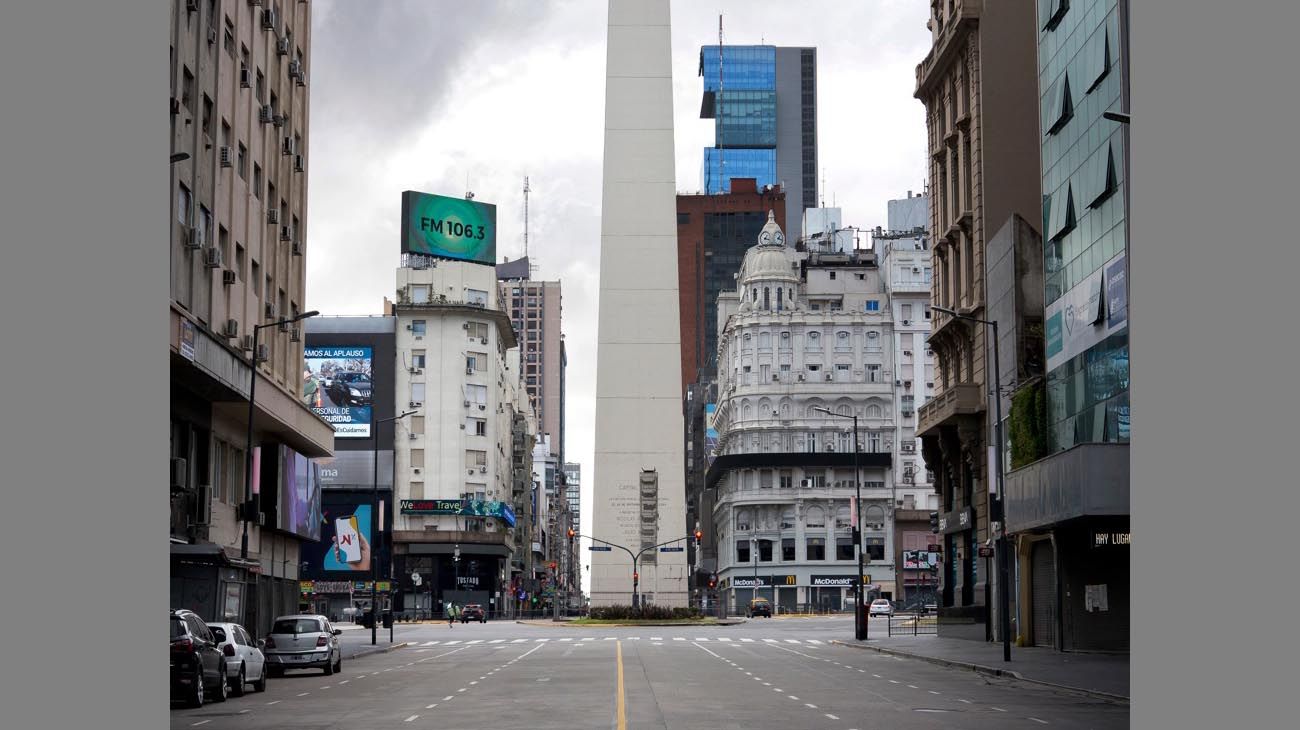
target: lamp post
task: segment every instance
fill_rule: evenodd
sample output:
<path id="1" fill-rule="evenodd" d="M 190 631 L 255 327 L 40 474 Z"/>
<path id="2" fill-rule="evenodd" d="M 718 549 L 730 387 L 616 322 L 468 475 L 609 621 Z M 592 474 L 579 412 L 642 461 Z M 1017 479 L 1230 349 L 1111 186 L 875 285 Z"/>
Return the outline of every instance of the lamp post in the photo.
<path id="1" fill-rule="evenodd" d="M 950 308 L 931 306 L 933 310 L 945 313 L 956 318 L 981 323 L 991 328 L 993 344 L 992 348 L 994 364 L 995 436 L 996 441 L 995 450 L 997 466 L 996 482 L 997 486 L 997 498 L 994 502 L 995 510 L 991 510 L 990 518 L 996 516 L 1000 526 L 996 547 L 999 579 L 999 595 L 998 599 L 1004 661 L 1011 662 L 1010 644 L 1009 587 L 1008 546 L 1006 537 L 1005 516 L 1003 433 L 998 328 L 998 322 L 959 314 Z"/>
<path id="2" fill-rule="evenodd" d="M 256 502 L 252 492 L 253 476 L 253 455 L 254 411 L 258 356 L 258 336 L 261 329 L 294 323 L 320 314 L 315 309 L 288 319 L 253 326 L 253 342 L 250 369 L 250 386 L 248 404 L 245 456 L 246 467 L 245 480 L 245 497 L 243 507 L 243 523 L 240 554 L 241 559 L 248 560 L 248 528 L 249 522 L 259 510 L 260 504 Z"/>
<path id="3" fill-rule="evenodd" d="M 865 572 L 860 514 L 862 501 L 861 494 L 860 451 L 858 439 L 858 420 L 856 414 L 850 415 L 838 414 L 825 407 L 814 407 L 813 410 L 832 417 L 849 418 L 853 421 L 853 440 L 856 499 L 854 513 L 854 521 L 856 526 L 853 530 L 857 557 L 857 575 L 855 579 L 855 637 L 859 640 L 867 640 L 869 636 L 867 625 L 863 618 L 865 586 L 862 585 Z"/>
<path id="4" fill-rule="evenodd" d="M 394 416 L 382 419 L 372 419 L 373 464 L 371 532 L 373 540 L 379 540 L 382 527 L 378 521 L 379 504 L 378 487 L 378 436 L 379 424 L 396 421 L 419 411 L 407 411 Z M 377 628 L 380 617 L 379 611 L 377 586 L 379 577 L 379 551 L 373 541 L 371 547 L 371 569 L 372 577 L 371 608 L 373 617 L 372 624 L 372 645 L 377 644 Z M 374 401 L 373 396 L 375 389 L 372 380 L 372 408 Z M 390 623 L 390 642 L 392 637 Z"/>

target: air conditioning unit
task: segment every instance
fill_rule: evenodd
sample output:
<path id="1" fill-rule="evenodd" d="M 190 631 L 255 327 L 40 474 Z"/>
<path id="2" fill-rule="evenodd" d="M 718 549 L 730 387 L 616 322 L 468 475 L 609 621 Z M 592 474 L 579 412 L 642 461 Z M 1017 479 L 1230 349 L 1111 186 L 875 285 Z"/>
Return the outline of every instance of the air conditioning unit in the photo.
<path id="1" fill-rule="evenodd" d="M 410 371 L 411 374 L 422 374 L 422 369 L 418 368 L 411 368 Z"/>
<path id="2" fill-rule="evenodd" d="M 479 471 L 482 474 L 486 474 L 487 470 L 485 466 L 480 466 Z"/>
<path id="3" fill-rule="evenodd" d="M 233 160 L 234 154 L 232 149 L 229 145 L 220 147 L 219 156 L 220 166 L 224 168 L 228 168 L 233 166 Z"/>
<path id="4" fill-rule="evenodd" d="M 297 154 L 294 161 L 294 172 L 305 172 L 305 163 L 303 155 Z"/>
<path id="5" fill-rule="evenodd" d="M 292 233 L 290 225 L 281 225 L 280 240 L 283 242 L 287 242 L 292 240 Z"/>
<path id="6" fill-rule="evenodd" d="M 915 273 L 920 273 L 921 271 L 920 267 L 912 267 L 912 272 Z"/>
<path id="7" fill-rule="evenodd" d="M 217 248 L 208 248 L 205 252 L 205 267 L 210 268 L 218 268 L 222 266 L 222 251 Z"/>
<path id="8" fill-rule="evenodd" d="M 833 375 L 830 371 L 825 374 L 825 379 L 828 383 L 829 382 L 833 380 Z"/>
<path id="9" fill-rule="evenodd" d="M 932 382 L 927 382 L 926 384 L 927 388 L 931 388 L 931 390 L 934 386 L 934 383 Z"/>
<path id="10" fill-rule="evenodd" d="M 911 350 L 904 350 L 903 353 L 904 356 L 911 357 L 913 353 L 912 352 Z"/>
<path id="11" fill-rule="evenodd" d="M 282 155 L 287 156 L 292 156 L 294 153 L 294 142 L 293 137 L 287 136 L 282 139 Z"/>
<path id="12" fill-rule="evenodd" d="M 481 338 L 480 342 L 482 343 L 480 344 L 487 345 L 488 343 L 488 339 L 486 338 Z"/>
<path id="13" fill-rule="evenodd" d="M 195 516 L 195 525 L 207 525 L 211 524 L 211 509 L 212 489 L 211 485 L 204 484 L 199 486 L 196 493 Z"/>
<path id="14" fill-rule="evenodd" d="M 418 438 L 418 434 L 412 433 L 409 434 L 409 439 L 412 440 L 417 440 Z"/>
<path id="15" fill-rule="evenodd" d="M 472 367 L 467 367 L 466 372 L 467 375 L 473 375 L 475 371 Z"/>
<path id="16" fill-rule="evenodd" d="M 281 128 L 285 126 L 288 120 L 287 114 L 273 116 L 272 121 L 273 125 L 278 128 Z"/>
<path id="17" fill-rule="evenodd" d="M 908 319 L 903 319 L 902 321 L 902 325 L 905 326 L 909 326 L 910 324 L 910 320 Z"/>
<path id="18" fill-rule="evenodd" d="M 290 330 L 290 342 L 301 342 L 301 329 L 295 327 Z"/>
<path id="19" fill-rule="evenodd" d="M 266 362 L 269 358 L 269 347 L 265 344 L 259 344 L 255 359 L 259 362 Z"/>
<path id="20" fill-rule="evenodd" d="M 290 331 L 291 327 L 290 323 L 287 321 L 283 321 L 278 324 L 278 331 L 282 333 L 287 333 Z"/>
<path id="21" fill-rule="evenodd" d="M 300 71 L 296 79 L 296 85 L 299 87 L 306 87 L 307 84 L 305 76 L 305 73 Z"/>
<path id="22" fill-rule="evenodd" d="M 469 325 L 468 323 L 464 323 L 462 326 L 462 329 L 467 330 L 469 329 Z"/>
<path id="23" fill-rule="evenodd" d="M 471 404 L 471 402 L 467 400 L 463 403 L 464 407 L 469 407 Z"/>
<path id="24" fill-rule="evenodd" d="M 481 411 L 485 410 L 486 408 L 485 404 L 479 404 L 478 407 Z"/>
<path id="25" fill-rule="evenodd" d="M 804 382 L 805 380 L 805 375 L 801 373 L 797 376 L 798 383 L 799 382 Z"/>
<path id="26" fill-rule="evenodd" d="M 421 472 L 422 471 L 418 468 L 416 468 L 412 471 L 416 474 L 420 474 Z"/>
<path id="27" fill-rule="evenodd" d="M 180 458 L 171 458 L 171 489 L 184 489 L 188 487 L 187 474 L 188 471 L 186 459 Z"/>
<path id="28" fill-rule="evenodd" d="M 245 334 L 243 338 L 241 345 L 241 349 L 245 351 L 251 351 L 253 347 L 253 334 Z"/>
<path id="29" fill-rule="evenodd" d="M 800 486 L 803 488 L 809 489 L 813 487 L 813 480 L 809 479 L 800 479 Z"/>
<path id="30" fill-rule="evenodd" d="M 289 63 L 289 69 L 288 73 L 291 78 L 297 78 L 302 72 L 301 62 L 296 59 Z"/>
<path id="31" fill-rule="evenodd" d="M 472 475 L 473 475 L 474 472 L 472 468 L 468 469 L 467 470 L 467 474 Z"/>
<path id="32" fill-rule="evenodd" d="M 300 256 L 304 255 L 304 247 L 301 241 L 293 241 L 291 248 L 292 255 L 296 256 Z"/>
<path id="33" fill-rule="evenodd" d="M 412 331 L 413 330 L 413 326 L 411 324 L 407 324 L 404 328 L 408 331 Z"/>
<path id="34" fill-rule="evenodd" d="M 217 31 L 215 27 L 209 27 L 207 34 L 207 40 L 210 45 L 215 44 L 217 37 Z"/>
<path id="35" fill-rule="evenodd" d="M 905 388 L 911 388 L 912 386 L 912 381 L 910 380 L 905 380 L 904 379 L 903 384 Z"/>
<path id="36" fill-rule="evenodd" d="M 239 86 L 242 88 L 251 88 L 252 84 L 252 71 L 246 67 L 242 67 L 239 71 Z"/>
<path id="37" fill-rule="evenodd" d="M 900 380 L 896 380 L 895 383 L 896 386 L 900 386 L 902 385 L 902 381 Z"/>
<path id="38" fill-rule="evenodd" d="M 259 112 L 259 121 L 262 123 L 271 123 L 274 118 L 274 111 L 270 104 L 263 104 Z"/>
<path id="39" fill-rule="evenodd" d="M 423 405 L 422 402 L 412 401 L 409 402 L 409 407 L 420 407 Z"/>
<path id="40" fill-rule="evenodd" d="M 186 248 L 194 250 L 202 248 L 204 244 L 204 228 L 193 226 L 186 229 L 185 240 Z"/>
<path id="41" fill-rule="evenodd" d="M 289 38 L 279 38 L 276 45 L 277 55 L 284 56 L 289 54 Z"/>
<path id="42" fill-rule="evenodd" d="M 187 0 L 186 7 L 188 12 L 197 12 L 199 9 L 199 0 Z"/>
<path id="43" fill-rule="evenodd" d="M 274 208 L 269 208 L 267 212 L 267 225 L 275 225 L 279 223 L 278 209 Z"/>
<path id="44" fill-rule="evenodd" d="M 239 321 L 235 319 L 229 319 L 225 322 L 222 333 L 226 338 L 234 338 L 238 336 L 239 330 Z"/>
<path id="45" fill-rule="evenodd" d="M 274 9 L 265 9 L 262 14 L 262 28 L 265 30 L 275 30 L 277 23 L 277 17 Z"/>

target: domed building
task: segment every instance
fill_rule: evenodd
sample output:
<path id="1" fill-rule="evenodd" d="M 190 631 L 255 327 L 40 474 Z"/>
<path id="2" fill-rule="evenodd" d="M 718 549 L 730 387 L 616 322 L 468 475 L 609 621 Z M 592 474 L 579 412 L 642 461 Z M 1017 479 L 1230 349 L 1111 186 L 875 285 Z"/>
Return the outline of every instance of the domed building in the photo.
<path id="1" fill-rule="evenodd" d="M 894 594 L 893 547 L 887 524 L 894 505 L 891 472 L 895 422 L 892 322 L 888 293 L 874 254 L 865 250 L 849 253 L 800 251 L 789 247 L 771 212 L 756 244 L 746 252 L 733 291 L 725 292 L 718 299 L 718 399 L 713 425 L 719 437 L 704 487 L 716 494 L 711 515 L 717 542 L 717 588 L 730 613 L 743 613 L 754 594 L 770 599 L 776 611 L 852 610 L 857 560 L 853 533 L 852 500 L 860 477 L 862 535 L 868 600 Z M 857 417 L 859 452 L 855 460 L 852 415 Z"/>

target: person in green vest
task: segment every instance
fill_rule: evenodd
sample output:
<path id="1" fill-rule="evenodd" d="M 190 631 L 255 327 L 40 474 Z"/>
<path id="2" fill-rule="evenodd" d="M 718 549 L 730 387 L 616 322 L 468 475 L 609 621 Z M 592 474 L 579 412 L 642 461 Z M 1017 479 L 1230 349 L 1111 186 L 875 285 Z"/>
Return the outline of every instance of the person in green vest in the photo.
<path id="1" fill-rule="evenodd" d="M 445 612 L 447 620 L 448 618 L 449 627 L 454 627 L 454 623 L 457 615 L 457 608 L 453 601 L 446 604 Z"/>

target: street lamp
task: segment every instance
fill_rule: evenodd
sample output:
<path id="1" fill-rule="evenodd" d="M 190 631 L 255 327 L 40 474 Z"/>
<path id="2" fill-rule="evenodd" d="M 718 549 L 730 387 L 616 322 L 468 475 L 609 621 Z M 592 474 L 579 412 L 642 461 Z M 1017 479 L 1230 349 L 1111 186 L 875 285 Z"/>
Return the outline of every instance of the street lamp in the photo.
<path id="1" fill-rule="evenodd" d="M 932 310 L 942 312 L 956 318 L 981 323 L 991 328 L 993 344 L 994 373 L 995 426 L 997 474 L 997 498 L 994 502 L 997 517 L 1000 527 L 997 538 L 997 556 L 999 579 L 999 608 L 1004 660 L 1010 663 L 1010 638 L 1008 544 L 1006 538 L 1005 512 L 1003 433 L 998 330 L 998 322 L 959 314 L 950 308 L 931 306 Z"/>
<path id="2" fill-rule="evenodd" d="M 379 501 L 378 492 L 378 438 L 379 424 L 396 421 L 419 411 L 407 411 L 392 417 L 381 419 L 372 419 L 373 466 L 371 532 L 372 537 L 371 554 L 372 590 L 371 594 L 372 626 L 372 645 L 377 644 L 377 627 L 379 619 L 379 609 L 377 599 L 377 588 L 379 573 L 379 553 L 373 540 L 379 540 L 381 527 L 378 522 Z M 374 384 L 372 380 L 372 409 L 374 401 Z M 390 624 L 390 641 L 392 640 L 391 623 Z"/>
<path id="3" fill-rule="evenodd" d="M 853 420 L 853 440 L 856 499 L 854 513 L 855 526 L 853 530 L 857 556 L 857 575 L 855 579 L 855 637 L 859 640 L 868 640 L 868 628 L 863 618 L 863 601 L 865 589 L 863 585 L 864 567 L 864 558 L 862 546 L 861 514 L 861 482 L 858 434 L 858 420 L 856 414 L 850 415 L 838 414 L 825 407 L 814 407 L 813 410 L 832 417 L 849 418 Z"/>
<path id="4" fill-rule="evenodd" d="M 241 541 L 241 559 L 248 560 L 248 522 L 259 512 L 260 504 L 252 493 L 253 475 L 253 446 L 255 393 L 258 358 L 258 336 L 261 329 L 289 324 L 318 315 L 318 311 L 312 310 L 288 319 L 253 326 L 253 339 L 250 369 L 250 388 L 249 392 L 245 456 L 246 465 L 245 494 L 243 509 L 243 527 Z"/>

